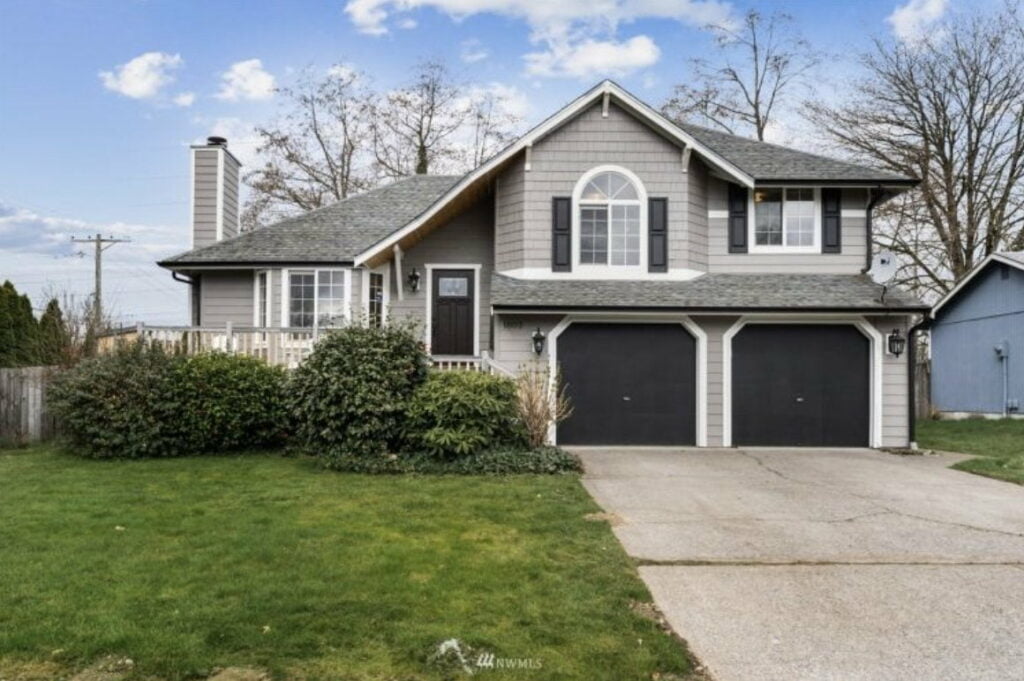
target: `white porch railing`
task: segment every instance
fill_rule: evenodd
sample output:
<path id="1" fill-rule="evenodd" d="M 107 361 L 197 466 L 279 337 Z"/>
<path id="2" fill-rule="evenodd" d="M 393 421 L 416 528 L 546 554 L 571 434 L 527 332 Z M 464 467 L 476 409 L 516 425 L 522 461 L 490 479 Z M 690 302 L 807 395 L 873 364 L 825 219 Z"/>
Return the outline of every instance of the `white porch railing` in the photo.
<path id="1" fill-rule="evenodd" d="M 169 353 L 192 354 L 217 351 L 256 357 L 274 365 L 296 368 L 311 352 L 319 336 L 315 330 L 307 328 L 279 328 L 226 325 L 214 327 L 192 326 L 152 326 L 139 323 L 134 329 L 124 329 L 117 336 L 106 339 L 102 349 L 108 352 L 116 341 L 131 342 L 141 339 L 148 343 L 158 345 Z M 453 356 L 432 356 L 431 361 L 433 368 L 443 371 L 478 371 L 513 375 L 510 371 L 494 362 L 485 351 L 481 357 Z"/>

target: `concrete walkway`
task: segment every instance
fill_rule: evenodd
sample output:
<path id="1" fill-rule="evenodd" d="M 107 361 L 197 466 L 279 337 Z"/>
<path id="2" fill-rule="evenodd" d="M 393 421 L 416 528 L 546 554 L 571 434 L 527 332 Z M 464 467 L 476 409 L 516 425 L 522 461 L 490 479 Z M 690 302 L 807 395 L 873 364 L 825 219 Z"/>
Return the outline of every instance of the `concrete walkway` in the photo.
<path id="1" fill-rule="evenodd" d="M 899 681 L 1024 680 L 1024 487 L 947 469 L 954 456 L 897 456 L 869 450 L 752 450 L 580 449 L 587 472 L 583 483 L 605 511 L 618 517 L 612 527 L 629 554 L 641 562 L 640 572 L 668 620 L 718 681 Z"/>

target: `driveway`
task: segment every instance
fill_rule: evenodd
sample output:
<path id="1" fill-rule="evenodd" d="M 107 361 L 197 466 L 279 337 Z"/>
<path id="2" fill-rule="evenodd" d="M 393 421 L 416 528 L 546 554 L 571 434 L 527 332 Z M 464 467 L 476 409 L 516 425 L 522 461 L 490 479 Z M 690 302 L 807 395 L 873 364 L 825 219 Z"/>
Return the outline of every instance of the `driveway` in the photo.
<path id="1" fill-rule="evenodd" d="M 911 681 L 1024 680 L 1024 487 L 947 469 L 954 456 L 897 456 L 870 450 L 765 450 L 579 449 L 587 471 L 583 483 L 604 510 L 613 515 L 613 529 L 629 554 L 640 562 L 640 573 L 666 617 L 717 681 Z"/>

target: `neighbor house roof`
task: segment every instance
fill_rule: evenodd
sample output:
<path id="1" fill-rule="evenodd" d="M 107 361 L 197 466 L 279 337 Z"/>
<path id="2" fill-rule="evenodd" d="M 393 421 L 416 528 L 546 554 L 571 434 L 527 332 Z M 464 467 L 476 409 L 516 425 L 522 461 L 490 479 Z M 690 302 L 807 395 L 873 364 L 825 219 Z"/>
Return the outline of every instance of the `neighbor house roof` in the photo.
<path id="1" fill-rule="evenodd" d="M 1002 263 L 1024 271 L 1024 251 L 1004 251 L 991 254 L 976 266 L 945 295 L 937 302 L 931 310 L 931 316 L 935 318 L 941 308 L 958 296 L 963 289 L 980 273 L 986 269 L 993 262 Z"/>
<path id="2" fill-rule="evenodd" d="M 168 258 L 159 264 L 178 268 L 188 265 L 205 266 L 246 263 L 286 263 L 351 262 L 362 249 L 397 229 L 418 215 L 457 180 L 458 176 L 432 176 L 416 175 L 281 222 Z"/>
<path id="3" fill-rule="evenodd" d="M 880 312 L 896 310 L 928 310 L 923 302 L 900 289 L 888 289 L 882 301 L 883 288 L 864 275 L 798 274 L 729 274 L 709 273 L 688 281 L 622 280 L 520 279 L 494 273 L 491 282 L 491 302 L 495 309 L 608 309 L 617 308 L 699 310 L 857 310 L 867 312 Z"/>
<path id="4" fill-rule="evenodd" d="M 809 181 L 822 182 L 911 185 L 916 184 L 917 180 L 910 177 L 855 164 L 698 126 L 686 123 L 677 125 L 713 150 L 753 177 L 756 183 Z"/>

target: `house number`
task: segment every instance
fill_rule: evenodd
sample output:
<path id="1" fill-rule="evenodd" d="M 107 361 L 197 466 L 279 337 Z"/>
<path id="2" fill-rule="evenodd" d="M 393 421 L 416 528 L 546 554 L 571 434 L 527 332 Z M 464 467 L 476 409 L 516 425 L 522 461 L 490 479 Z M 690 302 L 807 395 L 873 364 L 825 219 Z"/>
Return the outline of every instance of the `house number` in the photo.
<path id="1" fill-rule="evenodd" d="M 513 319 L 503 319 L 502 323 L 504 328 L 509 329 L 518 329 L 522 328 L 522 321 Z"/>

